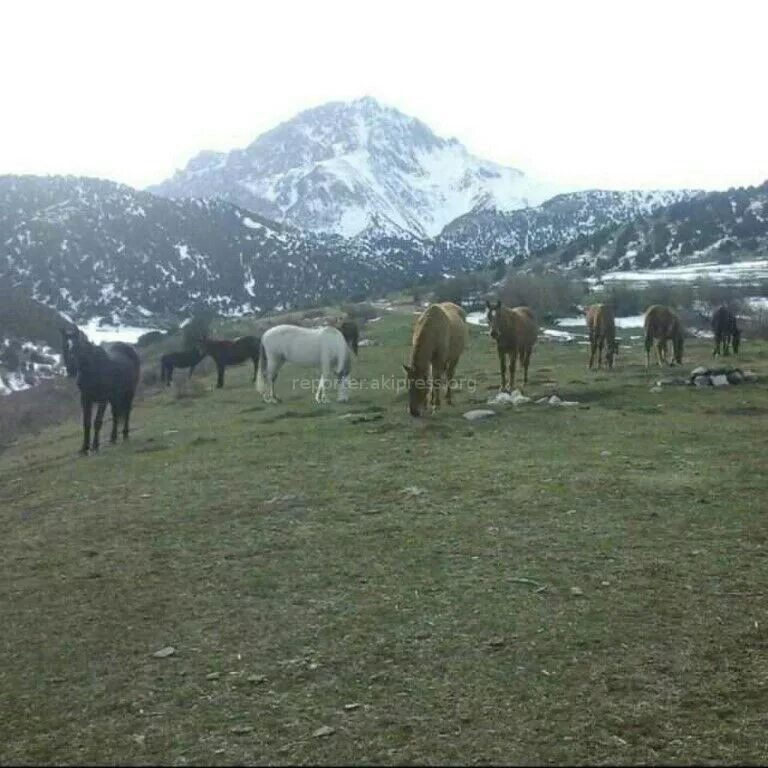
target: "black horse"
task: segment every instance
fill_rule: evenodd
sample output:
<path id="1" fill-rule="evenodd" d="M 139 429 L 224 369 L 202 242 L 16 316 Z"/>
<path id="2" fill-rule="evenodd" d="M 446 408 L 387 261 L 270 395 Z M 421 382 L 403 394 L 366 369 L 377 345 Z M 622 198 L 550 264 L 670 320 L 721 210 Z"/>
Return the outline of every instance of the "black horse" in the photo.
<path id="1" fill-rule="evenodd" d="M 740 343 L 740 331 L 738 327 L 735 315 L 725 306 L 721 306 L 714 311 L 712 318 L 712 329 L 714 334 L 715 344 L 713 352 L 713 356 L 720 355 L 722 346 L 722 354 L 726 356 L 729 355 L 729 345 L 732 345 L 734 354 L 738 354 Z"/>
<path id="2" fill-rule="evenodd" d="M 355 355 L 357 356 L 359 343 L 359 327 L 356 321 L 350 318 L 348 318 L 343 321 L 339 327 L 342 334 Z"/>
<path id="3" fill-rule="evenodd" d="M 171 386 L 174 368 L 189 368 L 189 376 L 191 376 L 197 364 L 204 358 L 204 354 L 197 347 L 191 350 L 175 352 L 164 354 L 161 358 L 161 381 L 168 386 Z"/>
<path id="4" fill-rule="evenodd" d="M 254 365 L 253 381 L 256 381 L 258 366 L 260 346 L 260 338 L 253 336 L 242 336 L 233 340 L 216 340 L 204 338 L 200 341 L 200 346 L 203 356 L 209 355 L 213 358 L 217 368 L 217 388 L 224 387 L 224 373 L 226 366 L 240 364 L 250 359 Z"/>
<path id="5" fill-rule="evenodd" d="M 123 438 L 128 439 L 130 413 L 139 378 L 140 362 L 137 353 L 130 345 L 117 341 L 105 348 L 93 344 L 77 330 L 62 330 L 64 360 L 68 376 L 77 378 L 77 385 L 80 390 L 83 415 L 83 444 L 80 452 L 86 456 L 90 448 L 94 452 L 98 451 L 100 432 L 107 403 L 111 405 L 112 423 L 111 442 L 117 442 L 118 420 L 123 420 Z M 97 404 L 92 445 L 90 439 L 93 403 Z"/>

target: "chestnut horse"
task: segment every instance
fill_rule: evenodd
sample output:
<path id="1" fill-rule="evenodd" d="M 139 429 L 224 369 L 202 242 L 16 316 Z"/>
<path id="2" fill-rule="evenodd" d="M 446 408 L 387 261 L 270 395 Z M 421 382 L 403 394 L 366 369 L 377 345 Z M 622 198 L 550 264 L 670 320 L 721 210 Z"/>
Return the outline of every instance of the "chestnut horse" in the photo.
<path id="1" fill-rule="evenodd" d="M 659 366 L 667 362 L 667 342 L 672 340 L 673 348 L 673 360 L 668 363 L 671 365 L 682 364 L 683 348 L 683 328 L 679 317 L 671 308 L 661 305 L 652 305 L 645 311 L 644 324 L 646 360 L 646 369 L 650 364 L 650 349 L 656 341 L 656 358 Z"/>
<path id="2" fill-rule="evenodd" d="M 729 344 L 732 344 L 734 354 L 738 354 L 740 343 L 740 330 L 738 327 L 735 315 L 724 305 L 714 311 L 711 323 L 715 341 L 713 356 L 721 355 L 721 343 L 723 356 L 729 355 Z"/>
<path id="3" fill-rule="evenodd" d="M 200 346 L 203 356 L 212 356 L 217 368 L 217 388 L 222 388 L 224 384 L 224 373 L 227 366 L 240 364 L 250 359 L 254 367 L 252 382 L 256 381 L 259 360 L 260 338 L 255 336 L 243 336 L 232 340 L 215 340 L 204 338 L 200 341 Z"/>
<path id="4" fill-rule="evenodd" d="M 512 308 L 502 307 L 501 300 L 492 305 L 486 300 L 487 316 L 490 336 L 496 341 L 501 373 L 501 391 L 506 389 L 505 357 L 509 355 L 509 382 L 510 390 L 514 385 L 517 359 L 523 365 L 524 384 L 527 384 L 530 359 L 538 334 L 538 328 L 532 311 L 529 307 L 523 306 Z"/>
<path id="5" fill-rule="evenodd" d="M 586 311 L 586 322 L 589 334 L 590 354 L 588 367 L 592 370 L 596 353 L 598 354 L 598 368 L 602 367 L 603 361 L 603 351 L 606 350 L 606 364 L 609 369 L 613 367 L 614 358 L 618 353 L 619 346 L 616 339 L 615 320 L 613 310 L 610 306 L 603 304 L 596 304 L 588 307 Z"/>
<path id="6" fill-rule="evenodd" d="M 465 321 L 466 313 L 461 307 L 449 302 L 430 305 L 418 319 L 414 327 L 409 364 L 403 366 L 407 376 L 409 410 L 412 416 L 420 417 L 426 408 L 428 389 L 433 411 L 440 407 L 440 388 L 445 386 L 447 404 L 452 404 L 451 389 L 454 373 L 460 357 L 468 342 L 468 329 Z"/>

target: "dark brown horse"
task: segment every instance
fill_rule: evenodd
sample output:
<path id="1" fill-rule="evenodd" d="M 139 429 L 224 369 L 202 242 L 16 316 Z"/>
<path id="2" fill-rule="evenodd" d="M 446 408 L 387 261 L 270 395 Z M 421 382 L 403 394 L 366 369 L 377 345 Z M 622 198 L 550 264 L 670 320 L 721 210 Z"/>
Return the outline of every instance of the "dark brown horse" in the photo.
<path id="1" fill-rule="evenodd" d="M 646 310 L 644 320 L 646 363 L 646 369 L 650 364 L 650 352 L 655 340 L 657 361 L 659 366 L 667 362 L 667 342 L 672 340 L 673 348 L 673 360 L 669 361 L 669 365 L 682 364 L 684 337 L 682 324 L 677 314 L 671 308 L 661 305 L 652 305 Z"/>
<path id="2" fill-rule="evenodd" d="M 250 359 L 254 365 L 253 382 L 256 381 L 259 360 L 260 338 L 255 336 L 244 336 L 231 340 L 214 340 L 206 338 L 201 340 L 200 345 L 203 356 L 211 355 L 217 367 L 217 388 L 222 388 L 224 384 L 224 373 L 227 366 L 240 364 Z"/>
<path id="3" fill-rule="evenodd" d="M 357 322 L 351 318 L 347 318 L 340 324 L 339 329 L 355 355 L 358 355 L 359 335 L 359 327 Z"/>
<path id="4" fill-rule="evenodd" d="M 189 376 L 191 376 L 196 366 L 204 357 L 200 349 L 196 348 L 195 349 L 164 354 L 161 358 L 161 381 L 169 387 L 172 382 L 173 372 L 175 368 L 189 368 Z"/>
<path id="5" fill-rule="evenodd" d="M 487 317 L 490 335 L 496 341 L 501 373 L 501 389 L 506 390 L 506 381 L 505 358 L 509 356 L 509 384 L 510 390 L 514 385 L 516 362 L 518 359 L 523 367 L 524 385 L 528 380 L 528 371 L 532 351 L 537 339 L 538 329 L 532 310 L 528 307 L 523 306 L 512 308 L 503 307 L 500 300 L 493 305 L 486 301 Z"/>
<path id="6" fill-rule="evenodd" d="M 729 355 L 729 345 L 732 345 L 734 354 L 738 354 L 740 343 L 740 330 L 738 327 L 735 315 L 725 306 L 720 306 L 713 314 L 711 323 L 715 341 L 713 356 L 720 355 L 722 346 L 722 353 L 725 357 Z"/>
<path id="7" fill-rule="evenodd" d="M 123 439 L 128 439 L 130 413 L 139 378 L 140 366 L 138 355 L 130 345 L 118 341 L 105 347 L 93 345 L 79 330 L 62 329 L 63 355 L 68 376 L 77 378 L 77 385 L 80 390 L 83 415 L 83 442 L 81 453 L 86 455 L 90 449 L 94 452 L 98 451 L 100 432 L 107 403 L 111 405 L 112 419 L 111 443 L 117 442 L 118 421 L 123 420 Z M 93 403 L 98 405 L 93 426 L 93 441 L 90 440 Z"/>
<path id="8" fill-rule="evenodd" d="M 613 310 L 610 306 L 603 304 L 596 304 L 588 307 L 586 311 L 586 322 L 589 335 L 590 346 L 589 369 L 593 368 L 596 352 L 598 356 L 598 368 L 602 367 L 604 348 L 606 353 L 606 363 L 609 369 L 613 367 L 614 358 L 618 353 L 618 344 L 616 340 L 615 321 Z"/>

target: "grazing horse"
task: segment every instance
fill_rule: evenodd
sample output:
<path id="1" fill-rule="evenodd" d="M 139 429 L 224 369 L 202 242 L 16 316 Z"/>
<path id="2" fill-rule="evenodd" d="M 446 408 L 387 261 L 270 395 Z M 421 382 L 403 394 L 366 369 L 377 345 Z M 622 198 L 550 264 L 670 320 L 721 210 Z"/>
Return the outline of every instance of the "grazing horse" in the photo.
<path id="1" fill-rule="evenodd" d="M 721 343 L 723 348 L 722 353 L 725 357 L 729 355 L 729 344 L 732 344 L 734 354 L 738 354 L 740 343 L 740 330 L 737 325 L 736 317 L 727 307 L 722 306 L 714 311 L 711 323 L 715 341 L 713 356 L 721 354 Z"/>
<path id="2" fill-rule="evenodd" d="M 358 352 L 359 336 L 359 327 L 357 322 L 351 318 L 347 318 L 340 324 L 339 329 L 355 355 L 357 356 Z"/>
<path id="3" fill-rule="evenodd" d="M 260 347 L 260 338 L 248 335 L 231 340 L 215 340 L 203 338 L 200 343 L 200 347 L 203 357 L 210 355 L 213 359 L 217 368 L 217 388 L 222 388 L 224 384 L 224 374 L 226 366 L 240 364 L 250 359 L 255 367 L 252 381 L 256 382 Z"/>
<path id="4" fill-rule="evenodd" d="M 191 376 L 196 366 L 204 357 L 203 353 L 197 347 L 191 350 L 181 351 L 164 354 L 161 358 L 161 382 L 165 383 L 167 386 L 171 386 L 174 368 L 189 368 L 189 376 Z"/>
<path id="5" fill-rule="evenodd" d="M 140 364 L 138 355 L 131 345 L 120 342 L 114 342 L 106 347 L 96 346 L 77 330 L 62 330 L 63 355 L 68 377 L 77 377 L 77 385 L 80 390 L 83 415 L 83 444 L 80 452 L 86 456 L 90 448 L 94 452 L 98 451 L 100 432 L 107 403 L 111 405 L 112 419 L 111 443 L 117 442 L 118 420 L 123 420 L 123 439 L 128 439 L 130 413 L 139 378 Z M 93 403 L 98 406 L 93 424 L 94 430 L 92 445 L 90 440 Z"/>
<path id="6" fill-rule="evenodd" d="M 595 356 L 598 352 L 598 368 L 602 367 L 603 361 L 603 351 L 606 350 L 606 362 L 609 369 L 613 367 L 614 357 L 618 354 L 619 346 L 616 339 L 615 320 L 613 310 L 610 306 L 603 304 L 596 304 L 588 307 L 586 311 L 586 320 L 589 336 L 590 347 L 589 368 L 593 368 Z"/>
<path id="7" fill-rule="evenodd" d="M 418 319 L 414 328 L 409 365 L 403 365 L 407 375 L 409 402 L 409 410 L 412 416 L 420 417 L 426 407 L 428 388 L 431 393 L 431 404 L 433 411 L 440 407 L 440 389 L 445 386 L 447 404 L 452 404 L 451 389 L 455 370 L 461 355 L 468 343 L 468 329 L 465 321 L 466 313 L 461 307 L 449 302 L 431 304 Z"/>
<path id="8" fill-rule="evenodd" d="M 506 389 L 505 356 L 509 355 L 509 385 L 511 389 L 514 385 L 516 362 L 519 358 L 524 370 L 524 385 L 528 380 L 528 370 L 532 351 L 537 339 L 538 330 L 532 310 L 524 306 L 512 308 L 502 307 L 500 300 L 493 305 L 486 301 L 487 317 L 490 335 L 496 341 L 501 373 L 501 391 Z"/>
<path id="9" fill-rule="evenodd" d="M 680 319 L 676 313 L 668 307 L 661 305 L 651 305 L 645 312 L 644 323 L 646 362 L 646 369 L 650 364 L 650 350 L 656 340 L 656 358 L 659 366 L 667 362 L 667 342 L 671 340 L 673 345 L 673 360 L 668 363 L 671 365 L 682 364 L 683 348 L 683 329 Z"/>
<path id="10" fill-rule="evenodd" d="M 257 382 L 257 391 L 262 393 L 266 402 L 279 402 L 275 395 L 275 382 L 280 369 L 285 362 L 293 363 L 303 366 L 320 366 L 321 376 L 315 396 L 315 402 L 326 403 L 326 382 L 334 378 L 339 382 L 338 401 L 348 400 L 348 379 L 351 368 L 351 351 L 341 331 L 333 326 L 326 326 L 319 328 L 307 328 L 284 324 L 272 327 L 262 334 Z"/>

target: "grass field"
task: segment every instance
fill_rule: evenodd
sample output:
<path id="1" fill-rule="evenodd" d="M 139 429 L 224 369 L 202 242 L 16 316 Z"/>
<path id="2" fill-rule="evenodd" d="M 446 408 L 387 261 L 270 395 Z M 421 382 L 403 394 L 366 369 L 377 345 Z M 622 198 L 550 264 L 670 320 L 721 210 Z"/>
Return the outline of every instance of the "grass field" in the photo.
<path id="1" fill-rule="evenodd" d="M 471 425 L 460 415 L 498 387 L 497 361 L 489 338 L 473 328 L 472 346 L 458 367 L 478 388 L 457 393 L 454 408 L 418 421 L 407 416 L 404 395 L 380 389 L 353 390 L 349 404 L 314 405 L 309 392 L 289 387 L 296 370 L 285 367 L 278 382 L 279 406 L 265 406 L 252 389 L 248 366 L 228 370 L 226 389 L 214 391 L 214 375 L 168 391 L 147 390 L 134 415 L 132 439 L 86 459 L 78 457 L 81 429 L 73 420 L 21 441 L 0 455 L 0 763 L 53 764 L 493 764 L 765 763 L 768 759 L 768 548 L 766 438 L 768 344 L 745 341 L 741 364 L 761 374 L 761 382 L 716 391 L 677 387 L 648 392 L 658 372 L 645 373 L 640 347 L 622 351 L 614 372 L 586 372 L 584 346 L 540 342 L 534 353 L 528 394 L 579 400 L 582 408 L 500 407 L 498 417 Z M 357 378 L 399 377 L 409 341 L 411 317 L 392 313 L 366 329 L 377 345 L 362 348 L 353 373 Z M 710 342 L 687 342 L 685 369 L 709 360 Z M 152 654 L 170 645 L 176 650 L 162 659 Z"/>

